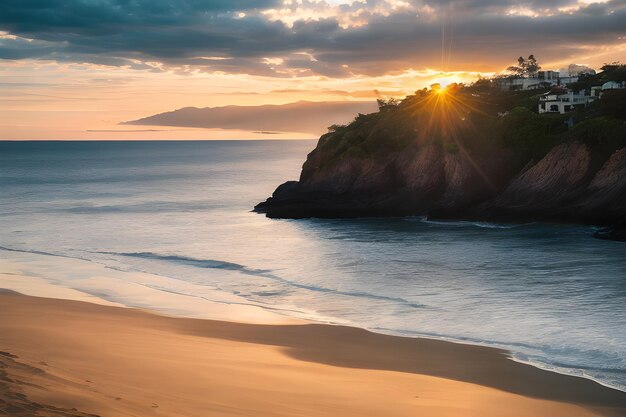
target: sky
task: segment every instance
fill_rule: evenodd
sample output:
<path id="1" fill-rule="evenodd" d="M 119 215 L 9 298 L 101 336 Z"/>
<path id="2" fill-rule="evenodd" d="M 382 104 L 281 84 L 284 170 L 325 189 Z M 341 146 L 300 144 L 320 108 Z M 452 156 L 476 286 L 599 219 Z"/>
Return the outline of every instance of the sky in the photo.
<path id="1" fill-rule="evenodd" d="M 534 54 L 544 69 L 561 69 L 574 62 L 598 69 L 605 62 L 626 61 L 626 0 L 458 0 L 1 0 L 0 5 L 0 139 L 210 139 L 261 138 L 263 134 L 237 130 L 166 128 L 143 129 L 118 123 L 190 106 L 203 107 L 242 105 L 286 104 L 301 101 L 372 101 L 379 97 L 402 97 L 433 83 L 470 82 L 480 75 L 491 75 L 513 64 L 520 55 Z M 295 138 L 314 137 L 310 133 L 286 132 L 271 138 Z"/>

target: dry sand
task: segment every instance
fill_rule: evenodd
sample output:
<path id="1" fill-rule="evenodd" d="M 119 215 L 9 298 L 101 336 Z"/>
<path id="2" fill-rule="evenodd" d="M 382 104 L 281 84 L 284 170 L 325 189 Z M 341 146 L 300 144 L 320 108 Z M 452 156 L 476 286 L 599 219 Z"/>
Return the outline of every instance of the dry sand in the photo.
<path id="1" fill-rule="evenodd" d="M 540 417 L 626 416 L 626 394 L 583 379 L 554 374 L 508 360 L 504 351 L 432 340 L 403 338 L 381 335 L 354 328 L 314 324 L 264 325 L 166 317 L 138 310 L 73 301 L 33 297 L 5 291 L 0 296 L 0 413 L 23 416 L 281 416 L 319 416 Z"/>

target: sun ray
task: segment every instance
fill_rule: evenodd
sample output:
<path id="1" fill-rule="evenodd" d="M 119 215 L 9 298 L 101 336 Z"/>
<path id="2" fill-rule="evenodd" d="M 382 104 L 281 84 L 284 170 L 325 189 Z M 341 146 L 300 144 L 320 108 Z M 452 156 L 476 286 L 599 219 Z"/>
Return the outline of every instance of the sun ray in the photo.
<path id="1" fill-rule="evenodd" d="M 419 132 L 418 141 L 422 143 L 433 143 L 438 142 L 445 146 L 453 146 L 476 171 L 491 188 L 497 188 L 476 162 L 467 147 L 464 139 L 476 135 L 478 132 L 472 121 L 471 115 L 488 116 L 480 107 L 482 101 L 479 97 L 475 97 L 463 92 L 463 87 L 455 84 L 443 87 L 434 83 L 428 91 L 423 90 L 410 102 L 409 107 L 416 118 Z"/>

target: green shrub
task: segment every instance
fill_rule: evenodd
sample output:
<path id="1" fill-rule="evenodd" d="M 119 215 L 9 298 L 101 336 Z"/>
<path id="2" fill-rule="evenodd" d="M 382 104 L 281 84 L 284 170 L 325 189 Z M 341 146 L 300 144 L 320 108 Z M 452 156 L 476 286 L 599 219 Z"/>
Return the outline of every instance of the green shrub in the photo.
<path id="1" fill-rule="evenodd" d="M 593 147 L 601 147 L 611 149 L 617 149 L 626 146 L 626 122 L 605 116 L 602 116 L 584 121 L 574 126 L 568 136 L 573 139 L 587 144 Z"/>
<path id="2" fill-rule="evenodd" d="M 567 130 L 566 121 L 566 116 L 558 114 L 539 115 L 524 107 L 516 107 L 509 112 L 509 114 L 499 119 L 496 127 L 500 141 L 506 146 L 511 147 L 521 152 L 528 157 L 535 157 L 542 156 L 561 139 L 559 135 L 563 133 Z"/>

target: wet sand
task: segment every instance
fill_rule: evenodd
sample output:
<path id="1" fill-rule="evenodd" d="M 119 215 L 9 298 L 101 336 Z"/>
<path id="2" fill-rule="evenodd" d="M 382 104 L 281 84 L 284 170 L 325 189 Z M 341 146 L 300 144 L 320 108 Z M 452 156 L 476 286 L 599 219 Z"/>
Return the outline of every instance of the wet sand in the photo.
<path id="1" fill-rule="evenodd" d="M 4 290 L 0 295 L 0 414 L 27 416 L 363 416 L 497 417 L 553 417 L 626 416 L 626 393 L 607 388 L 589 380 L 552 373 L 509 360 L 506 351 L 434 340 L 386 336 L 355 328 L 317 324 L 252 324 L 224 321 L 167 317 L 146 311 L 67 300 L 33 297 Z"/>

